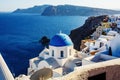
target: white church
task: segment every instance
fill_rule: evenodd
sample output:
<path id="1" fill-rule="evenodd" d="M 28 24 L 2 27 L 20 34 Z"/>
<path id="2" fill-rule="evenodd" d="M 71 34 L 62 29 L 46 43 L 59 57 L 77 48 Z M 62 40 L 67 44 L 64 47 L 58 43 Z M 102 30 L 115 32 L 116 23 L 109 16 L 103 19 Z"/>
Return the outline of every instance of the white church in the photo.
<path id="1" fill-rule="evenodd" d="M 45 68 L 51 68 L 53 71 L 53 76 L 60 75 L 61 75 L 65 74 L 65 70 L 66 72 L 70 72 L 70 70 L 73 70 L 76 65 L 75 63 L 79 61 L 81 61 L 81 60 L 75 57 L 74 58 L 75 52 L 75 51 L 73 47 L 73 44 L 71 40 L 68 35 L 65 34 L 60 32 L 60 33 L 57 34 L 50 40 L 49 49 L 45 48 L 39 55 L 39 56 L 29 60 L 28 76 L 29 75 L 31 75 L 38 70 Z"/>

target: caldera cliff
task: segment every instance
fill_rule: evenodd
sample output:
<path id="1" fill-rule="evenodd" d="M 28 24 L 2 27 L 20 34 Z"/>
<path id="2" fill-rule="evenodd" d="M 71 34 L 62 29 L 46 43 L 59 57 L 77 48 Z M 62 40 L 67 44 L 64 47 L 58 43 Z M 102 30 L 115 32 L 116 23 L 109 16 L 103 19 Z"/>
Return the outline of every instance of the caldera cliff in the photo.
<path id="1" fill-rule="evenodd" d="M 81 39 L 82 40 L 91 35 L 96 29 L 100 24 L 102 21 L 107 15 L 101 15 L 103 16 L 90 17 L 85 21 L 84 25 L 78 28 L 71 31 L 70 35 L 69 35 L 72 40 L 74 44 L 74 48 L 77 50 L 80 50 Z"/>

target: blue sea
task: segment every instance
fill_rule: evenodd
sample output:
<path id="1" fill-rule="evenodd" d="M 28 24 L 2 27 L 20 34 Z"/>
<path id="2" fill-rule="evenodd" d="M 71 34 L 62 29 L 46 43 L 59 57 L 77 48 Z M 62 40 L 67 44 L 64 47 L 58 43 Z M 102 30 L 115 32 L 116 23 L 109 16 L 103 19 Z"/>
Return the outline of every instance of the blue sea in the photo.
<path id="1" fill-rule="evenodd" d="M 27 73 L 27 69 L 29 65 L 29 59 L 38 56 L 39 54 L 44 48 L 39 42 L 39 40 L 44 36 L 48 36 L 46 37 L 50 38 L 61 31 L 69 35 L 71 30 L 79 27 L 84 24 L 84 23 L 87 18 L 88 17 L 82 16 L 41 16 L 37 14 L 22 14 L 4 13 L 0 13 L 0 51 L 5 60 L 14 76 L 18 76 L 20 74 L 25 74 Z"/>

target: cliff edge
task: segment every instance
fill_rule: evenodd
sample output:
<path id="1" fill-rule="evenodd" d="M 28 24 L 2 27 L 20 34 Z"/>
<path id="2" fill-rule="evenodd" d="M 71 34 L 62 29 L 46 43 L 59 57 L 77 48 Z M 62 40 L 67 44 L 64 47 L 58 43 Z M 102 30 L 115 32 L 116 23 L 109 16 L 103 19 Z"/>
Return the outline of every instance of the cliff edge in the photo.
<path id="1" fill-rule="evenodd" d="M 81 40 L 82 40 L 91 35 L 96 29 L 100 24 L 101 22 L 107 15 L 101 15 L 103 16 L 90 17 L 86 20 L 84 25 L 78 28 L 71 31 L 70 35 L 69 35 L 72 40 L 74 44 L 74 48 L 77 50 L 81 50 L 80 49 Z"/>

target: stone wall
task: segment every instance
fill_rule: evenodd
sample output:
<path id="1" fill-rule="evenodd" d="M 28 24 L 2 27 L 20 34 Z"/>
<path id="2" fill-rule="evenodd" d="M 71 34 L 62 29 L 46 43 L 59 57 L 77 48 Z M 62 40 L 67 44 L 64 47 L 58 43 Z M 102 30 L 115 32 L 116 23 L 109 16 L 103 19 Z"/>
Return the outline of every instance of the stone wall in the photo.
<path id="1" fill-rule="evenodd" d="M 89 71 L 89 77 L 92 76 L 106 72 L 106 80 L 120 80 L 120 65 L 110 65 L 106 66 L 98 68 L 94 68 L 94 69 Z"/>

